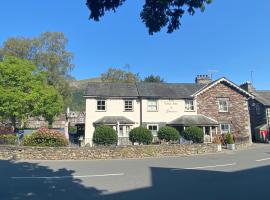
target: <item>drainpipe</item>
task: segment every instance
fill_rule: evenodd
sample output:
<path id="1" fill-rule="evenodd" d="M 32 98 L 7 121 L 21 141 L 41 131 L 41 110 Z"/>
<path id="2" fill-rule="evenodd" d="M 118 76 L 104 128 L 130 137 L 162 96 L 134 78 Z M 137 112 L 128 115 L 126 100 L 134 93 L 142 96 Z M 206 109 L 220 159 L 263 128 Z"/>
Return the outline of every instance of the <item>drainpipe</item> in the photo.
<path id="1" fill-rule="evenodd" d="M 268 128 L 268 132 L 270 131 L 270 127 L 269 116 L 270 118 L 269 113 L 269 108 L 266 108 L 266 119 Z M 269 139 L 268 137 L 269 141 L 270 139 L 270 135 L 268 134 Z"/>
<path id="2" fill-rule="evenodd" d="M 139 98 L 140 106 L 140 126 L 142 126 L 142 121 L 143 123 L 142 116 L 143 118 L 142 113 L 142 109 L 143 111 L 142 106 L 142 98 Z"/>

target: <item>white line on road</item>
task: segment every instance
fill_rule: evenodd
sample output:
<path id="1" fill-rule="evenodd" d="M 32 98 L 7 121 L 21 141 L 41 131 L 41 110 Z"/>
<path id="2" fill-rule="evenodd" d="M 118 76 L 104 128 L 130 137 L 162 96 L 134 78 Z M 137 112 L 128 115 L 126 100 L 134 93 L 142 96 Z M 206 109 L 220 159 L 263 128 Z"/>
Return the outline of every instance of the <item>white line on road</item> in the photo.
<path id="1" fill-rule="evenodd" d="M 262 158 L 264 159 L 260 159 L 256 160 L 256 162 L 260 162 L 270 160 L 270 158 Z"/>
<path id="2" fill-rule="evenodd" d="M 48 177 L 50 176 L 46 177 L 45 176 L 43 177 L 34 177 L 36 176 L 30 177 L 11 177 L 11 179 L 58 179 L 73 178 L 85 178 L 100 177 L 116 176 L 122 176 L 125 174 L 123 173 L 120 173 L 116 174 L 108 174 L 92 175 L 85 175 L 69 176 L 54 176 Z"/>
<path id="3" fill-rule="evenodd" d="M 175 171 L 180 170 L 184 170 L 182 169 L 187 170 L 202 169 L 209 168 L 213 168 L 222 167 L 233 166 L 237 164 L 235 163 L 231 163 L 229 164 L 214 165 L 204 166 L 196 167 L 188 168 L 178 169 L 174 169 Z"/>

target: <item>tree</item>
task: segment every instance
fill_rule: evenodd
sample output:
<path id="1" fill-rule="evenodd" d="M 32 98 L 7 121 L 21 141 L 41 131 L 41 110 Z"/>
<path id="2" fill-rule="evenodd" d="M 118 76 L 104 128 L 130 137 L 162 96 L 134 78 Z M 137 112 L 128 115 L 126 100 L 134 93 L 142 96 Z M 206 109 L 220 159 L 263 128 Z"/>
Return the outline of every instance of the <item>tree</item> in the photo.
<path id="1" fill-rule="evenodd" d="M 167 32 L 171 33 L 180 27 L 181 23 L 180 20 L 187 11 L 190 15 L 194 15 L 196 10 L 204 11 L 206 4 L 210 4 L 213 0 L 146 0 L 142 10 L 140 14 L 141 19 L 148 29 L 149 34 L 153 35 L 152 34 L 160 31 L 162 28 L 167 26 Z M 116 11 L 116 9 L 124 4 L 126 0 L 107 0 L 109 1 L 101 0 L 87 0 L 87 6 L 90 11 L 90 18 L 98 22 L 102 16 L 104 16 L 106 11 Z"/>
<path id="2" fill-rule="evenodd" d="M 143 82 L 147 82 L 160 83 L 164 83 L 165 82 L 164 79 L 159 76 L 152 75 L 148 75 L 150 76 L 145 77 L 143 81 Z"/>
<path id="3" fill-rule="evenodd" d="M 139 82 L 140 80 L 139 75 L 137 74 L 116 68 L 109 68 L 107 72 L 101 74 L 101 80 L 104 82 L 121 82 L 130 83 Z"/>
<path id="4" fill-rule="evenodd" d="M 71 62 L 73 57 L 72 53 L 66 50 L 66 48 L 68 41 L 64 34 L 60 32 L 44 32 L 40 36 L 32 38 L 11 38 L 4 42 L 3 48 L 0 51 L 0 58 L 6 56 L 14 56 L 23 59 L 31 60 L 37 67 L 38 71 L 47 71 L 47 80 L 48 84 L 54 86 L 60 93 L 63 97 L 67 105 L 69 102 L 70 93 L 68 81 L 70 78 L 69 72 L 73 69 L 74 66 Z"/>
<path id="5" fill-rule="evenodd" d="M 16 127 L 16 122 L 25 120 L 29 117 L 34 116 L 42 116 L 46 118 L 50 123 L 54 116 L 59 114 L 63 108 L 63 102 L 62 98 L 58 92 L 54 87 L 47 85 L 46 80 L 46 73 L 42 72 L 37 72 L 37 69 L 33 63 L 27 60 L 23 60 L 15 57 L 5 56 L 0 63 L 0 114 L 1 118 L 6 119 L 11 121 L 13 126 Z"/>

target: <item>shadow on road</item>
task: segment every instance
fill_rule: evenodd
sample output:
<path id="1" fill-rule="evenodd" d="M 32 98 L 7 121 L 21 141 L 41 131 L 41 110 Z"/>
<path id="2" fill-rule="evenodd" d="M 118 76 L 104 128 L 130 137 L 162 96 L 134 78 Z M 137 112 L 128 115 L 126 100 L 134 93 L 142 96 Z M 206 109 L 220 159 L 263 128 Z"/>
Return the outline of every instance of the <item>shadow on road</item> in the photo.
<path id="1" fill-rule="evenodd" d="M 194 199 L 220 200 L 235 199 L 241 200 L 262 199 L 270 199 L 269 191 L 270 185 L 270 166 L 256 168 L 235 172 L 223 172 L 200 170 L 176 170 L 168 168 L 151 168 L 152 186 L 146 188 L 133 190 L 106 195 L 102 191 L 97 188 L 83 186 L 81 180 L 73 178 L 74 171 L 65 169 L 60 169 L 55 171 L 47 167 L 25 162 L 21 163 L 15 163 L 11 161 L 0 161 L 0 200 L 23 200 L 27 199 L 36 200 L 47 200 L 58 199 L 71 200 L 84 199 L 88 200 L 97 199 L 111 200 L 113 199 L 118 200 L 125 199 L 129 200 L 154 199 L 181 199 L 185 200 Z M 63 176 L 71 176 L 70 178 L 60 179 L 29 179 L 19 180 L 11 178 L 15 176 L 25 177 L 38 176 L 54 177 Z"/>

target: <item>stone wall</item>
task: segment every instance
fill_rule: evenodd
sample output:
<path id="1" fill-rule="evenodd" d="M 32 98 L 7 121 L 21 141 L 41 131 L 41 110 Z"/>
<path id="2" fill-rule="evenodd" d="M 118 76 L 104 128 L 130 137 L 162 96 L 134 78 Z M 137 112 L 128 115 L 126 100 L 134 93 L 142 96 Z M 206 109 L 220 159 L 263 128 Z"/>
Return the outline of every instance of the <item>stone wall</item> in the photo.
<path id="1" fill-rule="evenodd" d="M 36 160 L 82 160 L 105 159 L 114 159 L 137 158 L 157 157 L 174 156 L 178 156 L 199 154 L 208 153 L 213 153 L 217 152 L 217 145 L 213 144 L 192 144 L 190 145 L 155 145 L 137 146 L 100 147 L 95 147 L 89 148 L 85 147 L 81 148 L 68 147 L 64 148 L 52 148 L 32 147 L 10 146 L 0 146 L 0 159 Z"/>
<path id="2" fill-rule="evenodd" d="M 247 136 L 251 136 L 248 102 L 248 98 L 232 87 L 226 84 L 221 82 L 214 86 L 208 90 L 197 96 L 197 110 L 198 114 L 202 114 L 206 116 L 210 117 L 216 120 L 219 124 L 224 123 L 231 124 L 231 131 L 234 135 Z M 229 112 L 219 112 L 218 98 L 229 98 Z M 220 129 L 218 129 L 218 133 L 220 133 Z"/>

